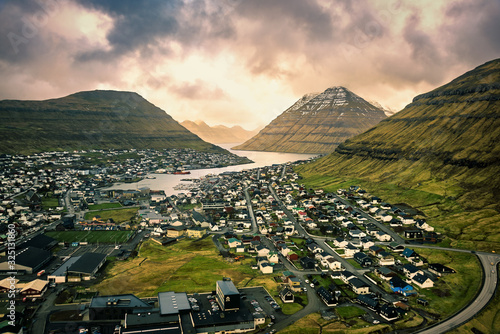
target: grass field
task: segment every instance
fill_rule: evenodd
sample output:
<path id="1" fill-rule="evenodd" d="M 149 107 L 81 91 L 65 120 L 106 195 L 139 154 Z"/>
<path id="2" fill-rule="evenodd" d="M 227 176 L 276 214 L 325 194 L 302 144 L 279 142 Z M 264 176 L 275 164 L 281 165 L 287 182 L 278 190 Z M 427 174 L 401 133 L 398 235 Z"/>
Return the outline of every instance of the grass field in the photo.
<path id="1" fill-rule="evenodd" d="M 225 262 L 216 250 L 211 239 L 207 238 L 199 241 L 194 240 L 183 240 L 165 247 L 149 241 L 142 244 L 137 257 L 124 261 L 113 262 L 106 270 L 106 278 L 94 287 L 103 295 L 127 293 L 132 293 L 141 297 L 154 296 L 159 292 L 166 291 L 186 292 L 190 293 L 211 291 L 215 289 L 215 281 L 229 276 L 238 287 L 249 286 L 265 286 L 269 291 L 277 289 L 277 284 L 269 277 L 258 275 L 251 269 L 248 260 L 232 263 Z"/>
<path id="2" fill-rule="evenodd" d="M 119 203 L 102 203 L 100 204 L 89 205 L 88 208 L 90 210 L 99 210 L 106 209 L 119 208 L 123 206 Z"/>
<path id="3" fill-rule="evenodd" d="M 353 306 L 346 306 L 342 307 L 337 307 L 336 310 L 339 316 L 343 318 L 344 319 L 348 319 L 360 316 L 366 313 L 365 311 L 357 307 Z"/>
<path id="4" fill-rule="evenodd" d="M 45 234 L 50 237 L 54 238 L 60 242 L 77 242 L 100 243 L 123 243 L 127 241 L 131 236 L 134 233 L 130 231 L 54 231 L 52 232 L 46 232 Z"/>
<path id="5" fill-rule="evenodd" d="M 121 208 L 119 209 L 101 210 L 93 212 L 86 212 L 84 219 L 87 220 L 91 220 L 94 216 L 99 216 L 105 221 L 111 218 L 117 223 L 120 223 L 132 220 L 135 216 L 139 208 Z"/>
<path id="6" fill-rule="evenodd" d="M 414 249 L 430 263 L 438 262 L 456 270 L 457 273 L 445 276 L 438 280 L 434 287 L 430 289 L 420 289 L 419 296 L 429 301 L 429 306 L 425 308 L 426 310 L 448 316 L 456 312 L 466 305 L 477 292 L 480 286 L 482 272 L 478 261 L 475 255 L 468 253 L 463 253 L 437 250 L 433 249 L 420 249 Z"/>

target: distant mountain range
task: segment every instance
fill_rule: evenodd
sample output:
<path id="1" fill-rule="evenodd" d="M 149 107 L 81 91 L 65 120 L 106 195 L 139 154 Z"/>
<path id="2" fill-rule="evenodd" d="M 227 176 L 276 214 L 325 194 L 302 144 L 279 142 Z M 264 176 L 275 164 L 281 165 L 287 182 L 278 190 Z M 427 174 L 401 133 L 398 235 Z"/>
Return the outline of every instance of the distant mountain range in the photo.
<path id="1" fill-rule="evenodd" d="M 253 136 L 258 133 L 258 130 L 249 131 L 244 129 L 240 126 L 227 127 L 223 125 L 219 125 L 211 126 L 202 121 L 191 121 L 187 120 L 180 123 L 184 127 L 198 136 L 205 141 L 215 144 L 222 144 L 233 143 L 231 144 L 241 143 L 247 140 Z"/>
<path id="2" fill-rule="evenodd" d="M 331 87 L 321 93 L 306 94 L 252 138 L 233 149 L 246 150 L 305 153 L 331 153 L 336 147 L 347 139 L 372 127 L 387 117 L 382 109 L 373 105 L 347 89 L 343 87 Z"/>
<path id="3" fill-rule="evenodd" d="M 226 151 L 219 147 L 204 141 L 183 127 L 163 110 L 155 106 L 136 93 L 131 92 L 94 90 L 76 93 L 65 97 L 41 101 L 0 100 L 0 153 L 30 153 L 53 150 L 99 149 L 190 148 L 206 151 Z"/>
<path id="4" fill-rule="evenodd" d="M 500 58 L 484 64 L 464 74 L 447 84 L 414 98 L 413 102 L 400 111 L 371 129 L 340 144 L 333 153 L 315 162 L 298 168 L 302 175 L 321 181 L 323 186 L 349 180 L 355 180 L 368 185 L 396 201 L 405 201 L 420 208 L 438 229 L 451 236 L 468 247 L 477 247 L 479 243 L 482 249 L 500 249 Z"/>

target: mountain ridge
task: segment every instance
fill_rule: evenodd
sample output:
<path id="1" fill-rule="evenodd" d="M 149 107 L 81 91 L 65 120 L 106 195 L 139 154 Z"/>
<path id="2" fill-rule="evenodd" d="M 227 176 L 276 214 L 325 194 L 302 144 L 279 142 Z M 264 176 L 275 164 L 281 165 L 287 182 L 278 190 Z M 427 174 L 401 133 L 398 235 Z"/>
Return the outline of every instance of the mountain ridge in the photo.
<path id="1" fill-rule="evenodd" d="M 210 126 L 201 120 L 191 121 L 187 120 L 180 123 L 180 124 L 206 141 L 215 144 L 230 144 L 241 143 L 247 140 L 257 133 L 257 130 L 245 130 L 242 126 L 237 125 L 230 127 L 219 125 Z"/>
<path id="2" fill-rule="evenodd" d="M 387 117 L 383 111 L 344 87 L 338 86 L 333 86 L 320 93 L 312 93 L 304 95 L 270 123 L 255 136 L 246 142 L 233 149 L 298 153 L 331 153 L 335 147 L 349 138 L 371 127 Z"/>
<path id="3" fill-rule="evenodd" d="M 111 90 L 93 90 L 74 93 L 64 97 L 45 100 L 0 100 L 0 153 L 32 153 L 50 150 L 70 150 L 100 148 L 104 149 L 149 148 L 157 149 L 170 148 L 188 148 L 220 152 L 225 150 L 203 140 L 183 127 L 164 111 L 146 100 L 137 93 Z"/>

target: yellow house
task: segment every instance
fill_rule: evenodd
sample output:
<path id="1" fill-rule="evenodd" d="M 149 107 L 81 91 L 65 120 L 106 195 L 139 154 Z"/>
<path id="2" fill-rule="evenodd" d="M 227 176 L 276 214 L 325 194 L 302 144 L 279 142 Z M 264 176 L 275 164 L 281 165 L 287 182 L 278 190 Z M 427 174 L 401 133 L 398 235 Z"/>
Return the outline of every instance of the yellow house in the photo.
<path id="1" fill-rule="evenodd" d="M 203 237 L 206 233 L 206 229 L 198 226 L 193 226 L 195 227 L 188 228 L 186 231 L 186 235 L 191 238 L 199 238 Z"/>

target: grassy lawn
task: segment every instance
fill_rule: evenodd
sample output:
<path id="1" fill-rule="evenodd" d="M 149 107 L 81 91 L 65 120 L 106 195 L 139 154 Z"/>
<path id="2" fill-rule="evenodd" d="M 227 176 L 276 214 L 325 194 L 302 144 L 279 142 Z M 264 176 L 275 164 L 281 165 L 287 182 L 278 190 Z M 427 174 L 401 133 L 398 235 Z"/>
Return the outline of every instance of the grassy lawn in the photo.
<path id="1" fill-rule="evenodd" d="M 119 203 L 103 203 L 99 204 L 89 205 L 89 210 L 101 210 L 106 209 L 119 208 L 123 206 Z"/>
<path id="2" fill-rule="evenodd" d="M 55 197 L 42 197 L 41 200 L 42 202 L 42 206 L 44 209 L 55 208 L 59 206 L 59 199 Z"/>
<path id="3" fill-rule="evenodd" d="M 362 269 L 361 265 L 356 261 L 353 259 L 347 259 L 347 262 L 351 264 L 354 268 L 358 269 Z"/>
<path id="4" fill-rule="evenodd" d="M 107 267 L 104 280 L 94 287 L 103 295 L 112 294 L 132 293 L 142 297 L 153 296 L 162 291 L 188 292 L 188 293 L 213 291 L 215 287 L 215 281 L 220 280 L 224 277 L 230 277 L 237 287 L 264 286 L 270 291 L 278 290 L 278 284 L 269 276 L 262 276 L 250 268 L 250 264 L 246 260 L 230 263 L 224 261 L 217 251 L 211 239 L 207 239 L 195 241 L 185 239 L 165 247 L 149 241 L 142 244 L 137 257 L 124 261 L 118 261 Z"/>
<path id="5" fill-rule="evenodd" d="M 45 234 L 50 237 L 54 238 L 60 242 L 78 242 L 101 243 L 123 243 L 127 241 L 131 236 L 133 232 L 129 231 L 53 231 L 51 232 L 46 232 Z"/>
<path id="6" fill-rule="evenodd" d="M 426 289 L 419 289 L 419 297 L 423 298 L 429 301 L 429 306 L 424 309 L 447 316 L 451 315 L 465 306 L 478 291 L 481 281 L 482 272 L 477 259 L 475 255 L 467 253 L 462 253 L 419 248 L 415 250 L 430 263 L 437 262 L 445 265 L 456 270 L 457 273 L 448 275 L 441 278 L 436 282 L 434 288 Z"/>
<path id="7" fill-rule="evenodd" d="M 84 219 L 86 220 L 90 220 L 94 217 L 98 215 L 105 221 L 111 218 L 117 223 L 121 223 L 124 222 L 129 221 L 134 218 L 139 208 L 123 208 L 125 209 L 103 210 L 92 212 L 86 212 Z"/>
<path id="8" fill-rule="evenodd" d="M 366 313 L 365 312 L 365 311 L 355 306 L 346 306 L 342 307 L 337 307 L 336 309 L 337 313 L 340 317 L 344 319 L 348 319 L 360 316 Z"/>
<path id="9" fill-rule="evenodd" d="M 283 303 L 285 304 L 281 304 L 283 314 L 290 315 L 295 313 L 299 311 L 304 308 L 300 304 L 294 303 Z"/>

